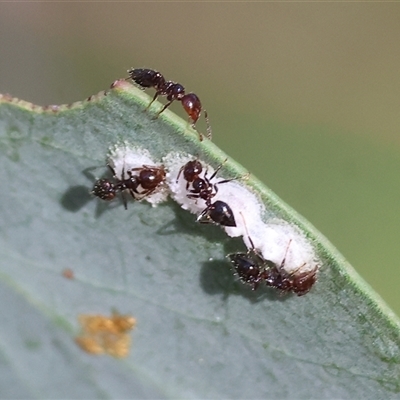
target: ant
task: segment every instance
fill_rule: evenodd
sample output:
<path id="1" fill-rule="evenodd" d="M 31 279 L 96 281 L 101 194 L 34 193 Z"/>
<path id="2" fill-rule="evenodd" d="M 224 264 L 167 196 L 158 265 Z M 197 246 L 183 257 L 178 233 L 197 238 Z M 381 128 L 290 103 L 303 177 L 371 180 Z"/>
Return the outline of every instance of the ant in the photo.
<path id="1" fill-rule="evenodd" d="M 221 164 L 220 164 L 209 178 L 207 176 L 208 170 L 206 170 L 204 174 L 204 178 L 201 178 L 200 175 L 203 171 L 203 167 L 200 161 L 196 159 L 192 161 L 187 162 L 179 171 L 176 181 L 177 183 L 182 172 L 183 172 L 183 178 L 187 181 L 186 185 L 186 189 L 190 193 L 186 196 L 191 199 L 197 199 L 199 198 L 205 200 L 206 204 L 207 205 L 211 204 L 211 198 L 217 194 L 218 190 L 217 184 L 229 182 L 237 178 L 222 180 L 218 182 L 213 184 L 211 182 L 225 163 L 227 159 Z M 191 183 L 192 189 L 189 189 Z"/>
<path id="2" fill-rule="evenodd" d="M 304 263 L 292 272 L 288 273 L 283 268 L 285 264 L 287 254 L 292 240 L 290 239 L 286 249 L 285 255 L 279 267 L 276 264 L 272 263 L 272 268 L 266 271 L 265 276 L 265 281 L 267 285 L 278 289 L 282 292 L 292 292 L 299 296 L 306 295 L 310 290 L 316 281 L 317 266 L 313 270 L 309 270 L 301 272 L 299 271 L 307 264 Z"/>
<path id="3" fill-rule="evenodd" d="M 253 242 L 247 232 L 247 234 L 251 247 L 246 253 L 236 253 L 228 254 L 227 256 L 233 265 L 241 281 L 250 285 L 252 290 L 256 290 L 260 283 L 265 282 L 267 286 L 273 287 L 283 292 L 292 292 L 300 296 L 304 295 L 310 291 L 316 280 L 317 267 L 310 271 L 299 272 L 306 263 L 303 264 L 294 271 L 288 273 L 282 268 L 285 264 L 287 255 L 292 239 L 290 239 L 286 249 L 284 257 L 280 265 L 278 266 L 270 260 L 266 260 L 262 255 L 255 247 Z"/>
<path id="4" fill-rule="evenodd" d="M 222 201 L 211 202 L 211 199 L 217 194 L 218 190 L 217 185 L 235 180 L 236 178 L 222 180 L 215 183 L 211 183 L 219 171 L 227 160 L 220 164 L 208 179 L 206 170 L 203 178 L 199 177 L 203 170 L 203 167 L 200 161 L 196 159 L 188 162 L 180 169 L 176 181 L 177 183 L 182 172 L 183 172 L 183 176 L 186 181 L 186 189 L 190 193 L 186 196 L 191 199 L 202 199 L 206 202 L 206 207 L 199 216 L 197 221 L 201 223 L 213 223 L 225 226 L 236 227 L 236 224 L 233 213 L 228 204 Z M 189 190 L 190 184 L 192 188 Z"/>
<path id="5" fill-rule="evenodd" d="M 278 268 L 274 263 L 272 268 L 270 269 L 265 279 L 267 285 L 278 289 L 284 292 L 292 292 L 299 296 L 304 295 L 309 292 L 316 281 L 317 277 L 317 266 L 312 270 L 310 270 L 299 272 L 306 264 L 306 262 L 293 271 L 288 273 L 283 270 L 287 253 L 291 240 L 290 240 L 288 244 L 285 256 Z"/>
<path id="6" fill-rule="evenodd" d="M 93 189 L 90 193 L 103 200 L 110 201 L 114 199 L 119 191 L 121 192 L 125 209 L 127 209 L 127 203 L 123 192 L 127 189 L 133 198 L 139 201 L 155 192 L 165 180 L 165 176 L 166 174 L 163 166 L 152 166 L 144 165 L 141 167 L 129 169 L 127 172 L 128 177 L 125 177 L 125 169 L 122 170 L 122 179 L 117 177 L 114 168 L 107 164 L 112 173 L 115 183 L 114 183 L 108 179 L 100 179 L 95 182 Z M 139 173 L 135 175 L 132 173 L 139 170 Z M 140 186 L 142 190 L 138 190 Z"/>
<path id="7" fill-rule="evenodd" d="M 154 88 L 156 92 L 152 100 L 146 109 L 148 109 L 158 96 L 167 96 L 168 103 L 164 105 L 162 109 L 157 114 L 156 118 L 176 100 L 180 101 L 189 118 L 192 128 L 198 132 L 200 141 L 203 141 L 203 135 L 196 129 L 195 125 L 201 114 L 202 108 L 200 100 L 195 93 L 185 93 L 185 89 L 181 84 L 171 81 L 166 81 L 164 77 L 160 72 L 150 69 L 131 69 L 127 71 L 130 76 L 126 79 L 130 79 L 143 88 Z M 212 140 L 212 133 L 207 112 L 204 109 L 204 115 L 207 126 L 207 135 L 208 139 Z"/>

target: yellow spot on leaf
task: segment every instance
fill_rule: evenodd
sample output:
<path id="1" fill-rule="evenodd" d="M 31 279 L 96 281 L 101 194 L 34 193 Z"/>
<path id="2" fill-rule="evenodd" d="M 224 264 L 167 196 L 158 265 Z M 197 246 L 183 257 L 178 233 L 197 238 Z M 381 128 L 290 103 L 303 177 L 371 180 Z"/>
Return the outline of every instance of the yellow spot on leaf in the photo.
<path id="1" fill-rule="evenodd" d="M 131 342 L 131 338 L 128 332 L 136 325 L 136 319 L 129 315 L 122 315 L 114 311 L 110 317 L 99 315 L 79 315 L 78 319 L 82 327 L 81 335 L 75 338 L 76 343 L 85 351 L 91 354 L 107 354 L 119 358 L 126 357 L 129 353 Z"/>

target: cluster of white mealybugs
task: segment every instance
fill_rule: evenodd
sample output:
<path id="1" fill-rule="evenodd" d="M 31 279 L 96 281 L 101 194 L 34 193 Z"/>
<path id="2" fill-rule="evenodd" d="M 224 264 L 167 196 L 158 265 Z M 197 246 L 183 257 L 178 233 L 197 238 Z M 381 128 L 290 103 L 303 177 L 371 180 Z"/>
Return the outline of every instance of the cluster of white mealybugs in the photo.
<path id="1" fill-rule="evenodd" d="M 245 244 L 248 249 L 247 253 L 234 253 L 227 256 L 241 281 L 251 286 L 254 291 L 262 282 L 283 292 L 291 292 L 300 296 L 307 293 L 315 283 L 318 270 L 318 262 L 312 247 L 298 228 L 280 219 L 275 218 L 267 223 L 263 222 L 262 215 L 266 215 L 265 207 L 254 193 L 243 184 L 243 177 L 231 179 L 222 179 L 220 172 L 223 168 L 223 163 L 215 169 L 193 155 L 174 152 L 169 153 L 158 163 L 154 161 L 147 150 L 124 145 L 115 147 L 109 154 L 108 164 L 113 173 L 115 182 L 104 179 L 96 182 L 92 193 L 104 200 L 112 200 L 117 192 L 128 192 L 137 200 L 147 201 L 154 206 L 164 201 L 170 196 L 184 209 L 196 215 L 199 223 L 211 223 L 220 225 L 230 237 L 242 236 Z M 156 171 L 158 179 L 153 186 L 146 186 L 145 172 L 150 170 L 149 183 Z M 185 172 L 193 172 L 193 165 L 200 165 L 199 170 L 194 174 L 197 181 L 191 180 Z"/>

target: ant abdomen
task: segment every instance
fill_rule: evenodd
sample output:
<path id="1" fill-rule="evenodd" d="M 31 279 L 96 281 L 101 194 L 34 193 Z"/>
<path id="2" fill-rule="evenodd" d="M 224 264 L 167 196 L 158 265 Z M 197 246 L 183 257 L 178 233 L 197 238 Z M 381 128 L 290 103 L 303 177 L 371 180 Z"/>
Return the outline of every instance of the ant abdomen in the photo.
<path id="1" fill-rule="evenodd" d="M 115 185 L 114 183 L 107 179 L 100 179 L 95 182 L 95 183 L 91 192 L 94 196 L 98 197 L 103 200 L 108 201 L 110 201 L 114 199 L 118 190 Z"/>
<path id="2" fill-rule="evenodd" d="M 132 69 L 128 71 L 130 78 L 134 81 L 139 85 L 145 88 L 157 87 L 164 84 L 165 80 L 162 74 L 154 70 L 148 69 Z"/>

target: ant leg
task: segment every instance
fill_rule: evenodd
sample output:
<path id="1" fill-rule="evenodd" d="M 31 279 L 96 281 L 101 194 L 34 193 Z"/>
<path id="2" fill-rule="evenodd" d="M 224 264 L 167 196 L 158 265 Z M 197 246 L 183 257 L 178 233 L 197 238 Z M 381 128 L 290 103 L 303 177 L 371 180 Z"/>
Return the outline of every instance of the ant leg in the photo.
<path id="1" fill-rule="evenodd" d="M 289 276 L 293 276 L 297 274 L 298 271 L 306 265 L 306 262 L 304 263 L 296 269 L 294 271 L 290 272 Z M 313 273 L 315 272 L 313 271 L 309 271 Z"/>
<path id="2" fill-rule="evenodd" d="M 107 164 L 107 166 L 111 172 L 114 178 L 118 178 L 116 176 L 115 169 L 109 164 Z"/>
<path id="3" fill-rule="evenodd" d="M 192 121 L 194 120 L 190 117 L 189 116 L 188 123 L 193 122 L 189 125 L 198 133 L 199 137 L 199 140 L 202 141 L 203 141 L 203 134 L 197 130 L 196 125 L 195 127 L 195 122 Z"/>
<path id="4" fill-rule="evenodd" d="M 140 201 L 154 192 L 156 192 L 157 188 L 152 188 L 154 189 L 149 189 L 144 191 L 141 193 L 137 193 L 137 196 L 133 197 L 138 201 Z"/>
<path id="5" fill-rule="evenodd" d="M 95 175 L 90 171 L 93 171 L 97 169 L 104 167 L 102 166 L 91 167 L 85 168 L 82 172 L 84 176 L 90 180 L 96 180 L 98 179 L 96 175 Z"/>
<path id="6" fill-rule="evenodd" d="M 154 170 L 155 169 L 163 169 L 164 167 L 164 165 L 157 166 L 145 164 L 144 165 L 143 163 L 142 168 Z M 136 170 L 136 169 L 137 168 L 133 169 Z"/>
<path id="7" fill-rule="evenodd" d="M 121 195 L 125 210 L 127 210 L 127 202 L 126 197 L 124 191 L 121 191 Z"/>
<path id="8" fill-rule="evenodd" d="M 179 171 L 178 175 L 176 179 L 176 183 L 178 183 L 179 179 L 179 178 L 181 174 L 184 170 L 185 169 L 185 165 L 181 167 Z M 190 183 L 191 182 L 186 182 L 186 190 L 188 190 Z"/>
<path id="9" fill-rule="evenodd" d="M 185 165 L 181 167 L 179 171 L 178 175 L 176 179 L 176 183 L 178 183 L 179 178 L 181 174 L 185 168 Z"/>
<path id="10" fill-rule="evenodd" d="M 144 112 L 148 111 L 148 110 L 156 99 L 157 99 L 159 94 L 157 93 L 159 92 L 156 92 L 153 98 L 146 108 L 142 111 Z"/>
<path id="11" fill-rule="evenodd" d="M 167 104 L 166 103 L 163 107 L 156 115 L 155 119 L 157 119 L 161 113 L 167 109 L 172 103 L 175 100 L 173 100 L 169 101 Z"/>
<path id="12" fill-rule="evenodd" d="M 204 112 L 204 114 L 206 123 L 206 127 L 207 135 L 206 135 L 209 140 L 212 140 L 212 131 L 208 116 L 208 114 L 205 109 Z M 198 133 L 199 137 L 199 140 L 202 141 L 204 136 L 201 132 L 199 132 L 195 125 L 195 122 L 190 116 L 188 122 L 190 123 L 192 120 L 191 127 Z"/>
<path id="13" fill-rule="evenodd" d="M 228 158 L 226 158 L 216 169 L 209 179 L 210 182 L 216 175 L 226 162 L 227 162 Z M 220 183 L 219 181 L 218 183 Z"/>
<path id="14" fill-rule="evenodd" d="M 157 170 L 164 167 L 163 165 L 159 167 L 158 166 L 154 166 L 143 164 L 142 167 L 139 167 L 131 168 L 130 171 L 139 171 L 143 169 L 147 169 L 152 170 L 152 171 Z"/>
<path id="15" fill-rule="evenodd" d="M 121 195 L 125 210 L 127 210 L 127 202 L 124 190 L 123 189 L 123 185 L 121 188 Z M 124 157 L 123 168 L 122 166 L 121 177 L 121 181 L 124 181 L 125 179 L 125 159 Z M 110 166 L 109 166 L 114 172 L 114 176 L 115 178 L 115 173 L 114 169 Z M 116 179 L 118 179 L 117 176 Z M 129 171 L 128 174 L 129 176 Z"/>
<path id="16" fill-rule="evenodd" d="M 249 234 L 246 222 L 242 212 L 241 211 L 239 212 L 242 218 L 246 233 L 248 239 L 251 245 L 251 247 L 255 252 L 256 250 L 254 244 Z"/>
<path id="17" fill-rule="evenodd" d="M 250 172 L 247 172 L 247 173 L 239 177 L 232 178 L 224 180 L 219 181 L 215 183 L 215 185 L 223 183 L 230 182 L 236 180 L 242 179 L 245 180 L 249 179 L 250 175 Z"/>

